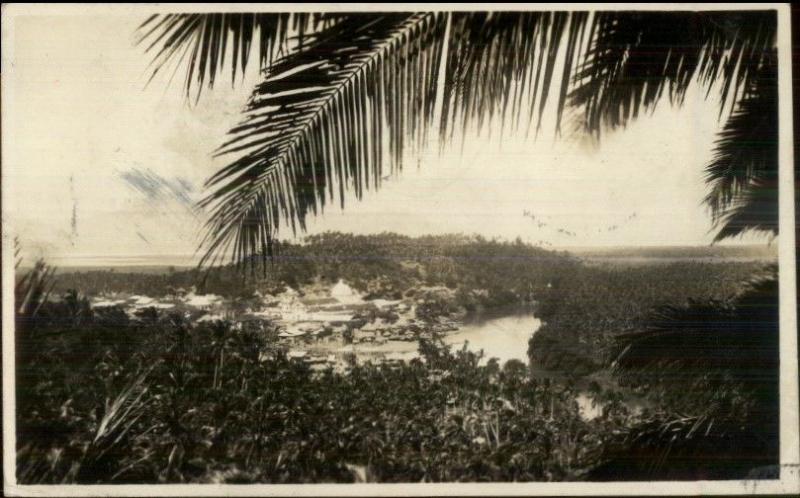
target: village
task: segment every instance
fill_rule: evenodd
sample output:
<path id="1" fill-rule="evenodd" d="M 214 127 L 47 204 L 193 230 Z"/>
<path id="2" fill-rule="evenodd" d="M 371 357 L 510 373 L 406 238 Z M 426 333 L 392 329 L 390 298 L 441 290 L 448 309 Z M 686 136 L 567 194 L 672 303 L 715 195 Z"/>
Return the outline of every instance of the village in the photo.
<path id="1" fill-rule="evenodd" d="M 226 298 L 215 294 L 198 294 L 195 289 L 177 289 L 160 298 L 114 293 L 97 296 L 91 300 L 91 307 L 98 311 L 115 307 L 122 309 L 130 318 L 135 318 L 147 310 L 182 314 L 189 322 L 198 324 L 227 321 L 240 330 L 245 327 L 262 331 L 277 331 L 278 342 L 287 350 L 289 357 L 303 360 L 315 366 L 331 364 L 339 365 L 352 359 L 352 355 L 391 362 L 410 358 L 416 350 L 416 341 L 420 338 L 429 338 L 435 333 L 446 333 L 459 329 L 458 316 L 444 315 L 433 317 L 419 315 L 417 307 L 425 303 L 425 296 L 446 296 L 453 292 L 444 287 L 423 288 L 416 298 L 392 299 L 367 299 L 341 279 L 332 286 L 316 285 L 299 291 L 290 287 L 274 295 L 257 291 L 247 300 Z"/>

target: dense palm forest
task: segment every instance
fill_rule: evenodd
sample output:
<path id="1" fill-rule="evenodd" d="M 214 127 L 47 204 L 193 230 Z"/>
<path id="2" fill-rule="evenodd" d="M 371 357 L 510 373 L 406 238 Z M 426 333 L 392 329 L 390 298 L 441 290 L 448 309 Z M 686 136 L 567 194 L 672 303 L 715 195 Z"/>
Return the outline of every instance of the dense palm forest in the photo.
<path id="1" fill-rule="evenodd" d="M 495 126 L 535 136 L 554 102 L 556 132 L 567 136 L 568 126 L 597 140 L 660 105 L 681 105 L 692 84 L 717 97 L 723 127 L 706 170 L 708 206 L 718 241 L 753 231 L 777 236 L 777 57 L 775 12 L 613 12 L 452 12 L 196 14 L 153 15 L 140 27 L 140 42 L 153 58 L 153 74 L 184 67 L 186 95 L 196 104 L 227 73 L 235 81 L 248 64 L 258 66 L 263 78 L 244 107 L 244 117 L 217 152 L 231 161 L 208 180 L 209 194 L 200 205 L 208 216 L 203 263 L 195 270 L 136 276 L 106 271 L 57 275 L 44 262 L 19 275 L 16 289 L 17 399 L 17 475 L 21 483 L 174 482 L 352 482 L 715 479 L 776 476 L 778 459 L 777 349 L 777 268 L 759 263 L 689 261 L 642 266 L 590 266 L 567 254 L 471 236 L 355 236 L 331 233 L 309 238 L 306 244 L 278 243 L 285 232 L 303 233 L 307 218 L 379 187 L 384 176 L 401 171 L 406 156 L 432 140 L 457 141 L 467 128 Z M 285 354 L 272 327 L 257 330 L 225 322 L 194 324 L 180 315 L 152 310 L 133 316 L 93 311 L 86 296 L 115 291 L 162 294 L 183 286 L 240 298 L 343 277 L 369 296 L 398 299 L 423 284 L 453 289 L 452 306 L 470 311 L 513 305 L 531 306 L 544 323 L 530 341 L 530 364 L 481 362 L 475 353 L 446 349 L 436 337 L 419 341 L 420 358 L 397 365 L 354 365 L 345 372 L 316 372 Z M 589 390 L 602 408 L 598 418 L 584 419 L 575 395 Z"/>
<path id="2" fill-rule="evenodd" d="M 242 273 L 240 267 L 230 265 L 210 271 L 192 268 L 154 274 L 133 274 L 107 270 L 71 270 L 56 281 L 54 291 L 62 293 L 75 288 L 93 296 L 104 292 L 137 292 L 160 297 L 179 287 L 201 286 L 198 290 L 231 297 L 252 295 L 254 291 L 277 293 L 288 286 L 297 289 L 317 281 L 335 282 L 342 278 L 368 296 L 392 299 L 399 298 L 406 291 L 420 285 L 443 285 L 453 289 L 488 289 L 489 305 L 513 304 L 528 299 L 530 294 L 541 289 L 558 275 L 577 267 L 577 260 L 566 253 L 549 251 L 518 242 L 509 242 L 477 236 L 446 235 L 411 237 L 390 233 L 371 235 L 357 235 L 334 232 L 325 233 L 307 237 L 301 244 L 284 241 L 266 271 Z"/>
<path id="3" fill-rule="evenodd" d="M 742 377 L 742 364 L 757 376 L 776 371 L 777 344 L 763 343 L 757 357 L 754 341 L 768 340 L 775 323 L 765 302 L 739 306 L 737 295 L 750 296 L 746 281 L 754 274 L 772 272 L 768 262 L 692 262 L 603 267 L 588 265 L 565 253 L 555 253 L 523 244 L 460 236 L 411 238 L 390 234 L 363 237 L 330 232 L 301 245 L 286 244 L 267 275 L 243 276 L 234 266 L 205 284 L 236 299 L 257 289 L 279 291 L 289 284 L 275 276 L 286 275 L 299 290 L 326 276 L 333 281 L 344 278 L 377 297 L 409 296 L 422 286 L 445 286 L 453 289 L 447 308 L 471 312 L 516 306 L 531 309 L 546 322 L 530 341 L 530 366 L 515 361 L 480 363 L 477 353 L 448 349 L 435 338 L 419 342 L 420 358 L 401 365 L 382 364 L 353 365 L 346 373 L 329 370 L 320 373 L 288 357 L 275 328 L 233 327 L 231 323 L 196 323 L 173 311 L 145 309 L 132 318 L 121 310 L 91 308 L 86 297 L 102 291 L 140 289 L 166 293 L 187 282 L 201 282 L 202 272 L 141 273 L 77 272 L 52 276 L 46 265 L 37 267 L 19 282 L 18 361 L 18 393 L 19 475 L 22 482 L 287 482 L 547 480 L 653 478 L 723 478 L 749 475 L 753 469 L 775 463 L 775 432 L 764 420 L 776 421 L 775 397 L 768 397 L 775 378 Z M 685 379 L 676 383 L 668 372 L 687 372 L 680 349 L 700 350 L 684 338 L 712 334 L 733 334 L 728 342 L 714 335 L 705 340 L 704 362 L 719 358 L 717 365 L 696 365 L 694 396 L 687 396 Z M 714 451 L 741 444 L 742 437 L 754 444 L 737 468 L 715 458 Z M 602 405 L 602 415 L 589 421 L 581 417 L 575 395 L 588 389 Z M 675 427 L 680 438 L 669 446 L 704 444 L 706 453 L 683 449 L 662 458 L 663 428 Z M 726 327 L 684 316 L 688 296 L 695 316 L 706 306 L 719 310 Z M 737 350 L 738 334 L 748 334 L 747 350 Z M 734 318 L 737 308 L 763 311 Z M 671 333 L 675 358 L 664 356 Z M 636 409 L 631 399 L 646 399 L 644 412 Z M 754 406 L 749 395 L 768 396 Z M 624 383 L 612 374 L 625 368 Z M 61 299 L 41 301 L 47 291 Z M 742 322 L 740 333 L 729 325 Z"/>

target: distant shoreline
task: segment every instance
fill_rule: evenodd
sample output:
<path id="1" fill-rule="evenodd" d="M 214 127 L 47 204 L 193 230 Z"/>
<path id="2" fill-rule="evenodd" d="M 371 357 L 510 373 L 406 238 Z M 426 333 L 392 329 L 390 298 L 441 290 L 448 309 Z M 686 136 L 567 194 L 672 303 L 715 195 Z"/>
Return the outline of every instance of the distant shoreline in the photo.
<path id="1" fill-rule="evenodd" d="M 584 247 L 557 248 L 547 249 L 555 252 L 566 252 L 588 264 L 617 263 L 635 264 L 658 263 L 666 263 L 690 260 L 701 262 L 732 262 L 777 261 L 778 255 L 777 244 L 767 245 L 692 246 L 652 246 Z M 113 271 L 123 273 L 163 273 L 172 268 L 176 271 L 185 271 L 197 268 L 197 262 L 190 256 L 153 255 L 152 256 L 84 256 L 51 258 L 47 261 L 62 272 Z M 31 268 L 33 259 L 23 261 L 20 269 Z"/>

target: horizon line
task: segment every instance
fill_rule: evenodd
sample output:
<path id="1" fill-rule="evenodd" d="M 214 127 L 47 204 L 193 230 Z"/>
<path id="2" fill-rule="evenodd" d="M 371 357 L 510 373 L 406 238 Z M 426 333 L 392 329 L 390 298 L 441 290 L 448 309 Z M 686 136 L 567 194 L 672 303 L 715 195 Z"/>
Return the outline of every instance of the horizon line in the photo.
<path id="1" fill-rule="evenodd" d="M 174 253 L 172 254 L 161 254 L 91 255 L 87 254 L 55 256 L 44 257 L 57 265 L 65 267 L 96 266 L 120 266 L 157 266 L 194 267 L 198 266 L 200 258 L 197 254 Z M 595 245 L 552 246 L 548 247 L 526 243 L 529 246 L 553 252 L 562 251 L 568 252 L 577 251 L 589 251 L 596 250 L 601 251 L 635 249 L 677 249 L 681 248 L 702 249 L 712 249 L 716 248 L 725 250 L 740 248 L 758 248 L 777 252 L 777 244 L 760 244 L 756 243 L 744 244 L 674 244 L 618 245 Z M 32 266 L 32 263 L 27 263 L 23 260 L 21 267 Z M 24 258 L 31 262 L 36 261 L 38 258 Z"/>

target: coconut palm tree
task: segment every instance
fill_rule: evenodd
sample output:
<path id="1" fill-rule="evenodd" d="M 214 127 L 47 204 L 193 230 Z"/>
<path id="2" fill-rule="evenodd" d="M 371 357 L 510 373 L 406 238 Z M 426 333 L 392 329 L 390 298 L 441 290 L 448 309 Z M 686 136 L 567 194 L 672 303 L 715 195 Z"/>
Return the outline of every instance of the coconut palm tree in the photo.
<path id="1" fill-rule="evenodd" d="M 227 71 L 233 83 L 249 64 L 258 64 L 263 76 L 246 105 L 243 119 L 216 152 L 232 160 L 208 180 L 209 195 L 200 204 L 209 211 L 204 262 L 212 264 L 228 254 L 237 263 L 252 261 L 254 255 L 269 256 L 281 225 L 303 231 L 306 219 L 334 201 L 343 206 L 347 195 L 359 199 L 366 189 L 378 189 L 385 174 L 401 169 L 405 149 L 424 146 L 429 133 L 437 133 L 442 144 L 471 125 L 481 128 L 491 121 L 538 132 L 549 102 L 555 102 L 557 129 L 559 133 L 567 110 L 580 130 L 596 137 L 664 104 L 681 105 L 690 86 L 699 85 L 719 100 L 719 117 L 726 120 L 706 172 L 709 191 L 706 200 L 717 229 L 716 240 L 754 230 L 777 234 L 777 12 L 766 10 L 741 12 L 461 12 L 156 14 L 143 22 L 139 38 L 153 56 L 153 76 L 169 66 L 186 67 L 185 92 L 197 99 Z"/>
<path id="2" fill-rule="evenodd" d="M 630 336 L 617 336 L 617 345 L 622 351 L 613 365 L 621 374 L 617 378 L 662 394 L 670 411 L 658 411 L 631 429 L 620 446 L 610 445 L 605 450 L 605 462 L 592 471 L 591 478 L 599 480 L 614 480 L 620 475 L 643 479 L 656 475 L 664 479 L 715 479 L 741 477 L 760 478 L 777 478 L 779 459 L 779 332 L 777 268 L 773 266 L 760 275 L 755 275 L 735 296 L 723 301 L 690 302 L 680 307 L 667 306 L 654 311 L 645 329 Z"/>

